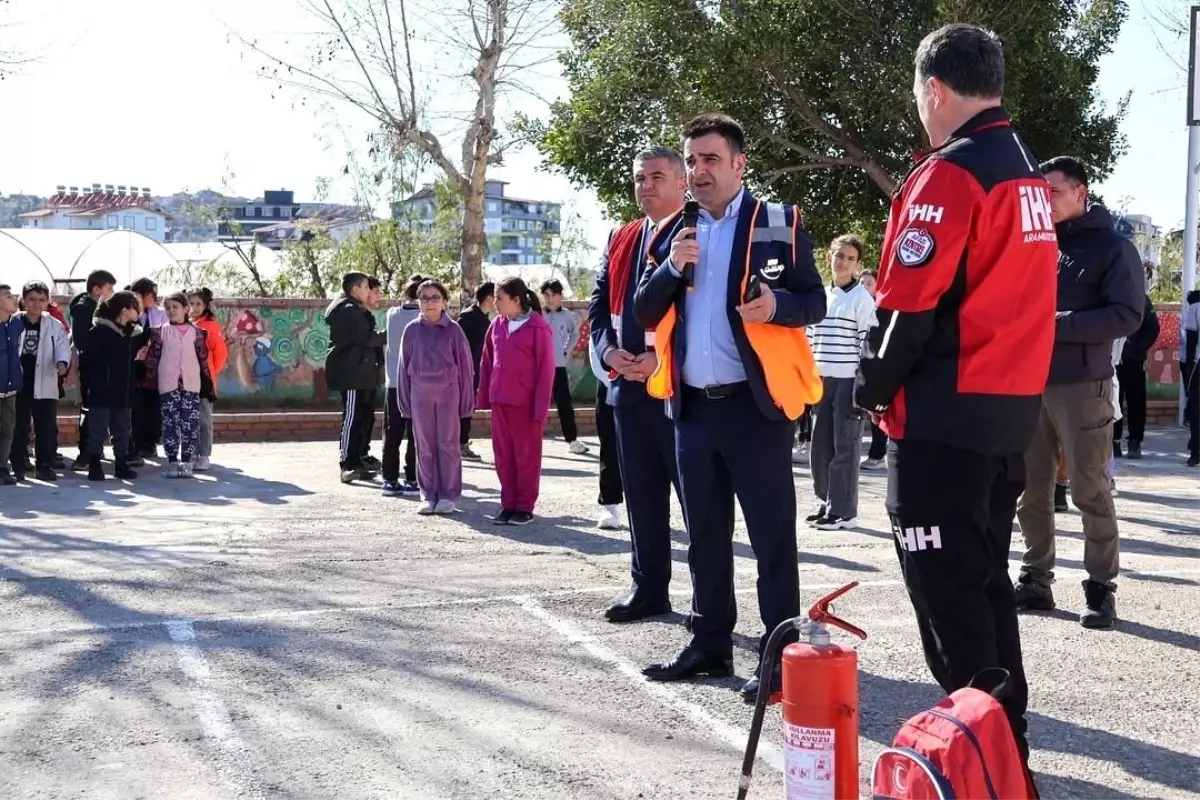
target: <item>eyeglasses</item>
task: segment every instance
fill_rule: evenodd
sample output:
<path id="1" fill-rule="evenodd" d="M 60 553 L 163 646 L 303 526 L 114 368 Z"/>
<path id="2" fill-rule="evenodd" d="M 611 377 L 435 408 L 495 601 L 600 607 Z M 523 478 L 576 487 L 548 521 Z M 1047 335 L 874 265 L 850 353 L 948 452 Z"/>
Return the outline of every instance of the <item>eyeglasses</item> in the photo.
<path id="1" fill-rule="evenodd" d="M 433 303 L 444 300 L 440 294 L 436 295 L 432 295 L 420 296 L 418 298 L 419 302 L 428 303 Z"/>

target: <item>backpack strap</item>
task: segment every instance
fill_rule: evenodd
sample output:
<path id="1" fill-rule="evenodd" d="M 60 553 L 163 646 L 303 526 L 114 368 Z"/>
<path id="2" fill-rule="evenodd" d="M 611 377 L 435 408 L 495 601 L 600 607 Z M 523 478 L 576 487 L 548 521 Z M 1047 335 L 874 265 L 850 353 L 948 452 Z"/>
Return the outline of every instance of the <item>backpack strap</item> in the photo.
<path id="1" fill-rule="evenodd" d="M 873 772 L 877 773 L 886 756 L 890 755 L 895 756 L 911 761 L 925 774 L 938 793 L 939 800 L 958 800 L 953 788 L 949 781 L 930 760 L 913 748 L 905 747 L 892 747 L 884 750 L 876 759 Z M 874 800 L 892 800 L 889 797 L 875 793 Z M 896 789 L 904 789 L 908 787 L 892 786 Z M 874 788 L 878 793 L 878 784 Z"/>
<path id="2" fill-rule="evenodd" d="M 985 692 L 1001 703 L 1012 695 L 1012 687 L 1011 676 L 1008 670 L 998 667 L 984 668 L 974 676 L 967 686 Z"/>

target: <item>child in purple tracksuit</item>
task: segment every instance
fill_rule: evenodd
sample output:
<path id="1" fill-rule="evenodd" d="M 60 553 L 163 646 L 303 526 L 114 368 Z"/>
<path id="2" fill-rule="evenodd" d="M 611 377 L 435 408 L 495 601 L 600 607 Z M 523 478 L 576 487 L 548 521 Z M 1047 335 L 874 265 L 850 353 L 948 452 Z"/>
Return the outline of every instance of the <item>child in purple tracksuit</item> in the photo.
<path id="1" fill-rule="evenodd" d="M 416 289 L 421 315 L 405 327 L 399 347 L 398 378 L 398 400 L 401 416 L 412 421 L 417 457 L 417 480 L 423 504 L 419 510 L 421 514 L 454 514 L 462 489 L 462 452 L 459 443 L 460 421 L 474 411 L 474 369 L 469 344 L 461 328 L 446 313 L 449 291 L 438 281 L 426 280 Z"/>

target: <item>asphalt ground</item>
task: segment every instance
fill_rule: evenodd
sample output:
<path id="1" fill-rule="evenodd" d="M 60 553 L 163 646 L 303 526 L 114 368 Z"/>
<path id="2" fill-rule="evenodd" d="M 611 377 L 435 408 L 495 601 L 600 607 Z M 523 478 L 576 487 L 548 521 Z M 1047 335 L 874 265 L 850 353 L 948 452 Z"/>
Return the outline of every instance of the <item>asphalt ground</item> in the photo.
<path id="1" fill-rule="evenodd" d="M 755 566 L 740 518 L 735 551 L 739 613 L 735 655 L 739 679 L 665 685 L 642 680 L 640 666 L 669 655 L 688 641 L 681 613 L 626 627 L 605 623 L 601 612 L 628 585 L 628 532 L 595 530 L 597 459 L 548 441 L 539 520 L 525 527 L 495 527 L 484 516 L 497 509 L 498 487 L 486 440 L 476 442 L 486 462 L 466 466 L 463 512 L 452 517 L 418 518 L 415 500 L 383 498 L 369 486 L 339 484 L 332 443 L 217 445 L 212 473 L 192 481 L 166 480 L 152 468 L 133 484 L 90 485 L 80 477 L 0 489 L 0 798 L 361 798 L 606 800 L 734 797 L 750 711 L 735 691 L 752 669 L 759 624 L 754 594 Z M 1179 431 L 1154 431 L 1142 462 L 1119 462 L 1122 564 L 1115 631 L 1085 631 L 1075 619 L 1082 602 L 1082 543 L 1078 513 L 1060 514 L 1058 611 L 1021 620 L 1030 686 L 1032 762 L 1045 798 L 1200 797 L 1200 472 L 1183 468 Z M 801 528 L 799 560 L 804 603 L 849 580 L 862 581 L 835 610 L 870 633 L 860 644 L 861 777 L 904 719 L 940 697 L 924 665 L 882 505 L 885 473 L 863 475 L 861 530 L 827 533 Z M 770 710 L 751 798 L 783 797 L 778 709 Z M 676 509 L 674 598 L 677 612 L 686 610 L 690 593 L 682 521 Z M 794 470 L 802 509 L 812 502 L 807 468 Z"/>

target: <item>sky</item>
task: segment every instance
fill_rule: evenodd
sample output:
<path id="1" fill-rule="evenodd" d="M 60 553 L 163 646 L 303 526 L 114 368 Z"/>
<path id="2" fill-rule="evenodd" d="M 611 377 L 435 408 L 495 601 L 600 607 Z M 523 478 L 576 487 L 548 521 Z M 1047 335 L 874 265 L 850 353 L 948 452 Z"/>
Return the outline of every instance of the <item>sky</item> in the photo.
<path id="1" fill-rule="evenodd" d="M 252 40 L 305 64 L 306 35 L 315 29 L 295 0 L 11 0 L 9 16 L 20 24 L 0 31 L 37 59 L 0 84 L 0 154 L 0 193 L 51 194 L 57 184 L 124 184 L 150 187 L 155 194 L 209 188 L 254 197 L 269 189 L 292 188 L 299 200 L 352 201 L 352 181 L 341 176 L 348 144 L 360 149 L 371 127 L 366 115 L 350 107 L 300 101 L 299 95 L 255 75 L 262 62 L 237 37 Z M 1130 147 L 1109 179 L 1097 187 L 1113 207 L 1150 216 L 1165 229 L 1181 227 L 1184 210 L 1187 134 L 1185 122 L 1186 75 L 1160 48 L 1149 16 L 1160 0 L 1132 0 L 1130 17 L 1115 50 L 1101 65 L 1100 88 L 1103 101 L 1113 104 L 1133 92 L 1123 129 Z M 602 246 L 609 229 L 592 193 L 540 168 L 536 150 L 511 151 L 493 176 L 509 181 L 509 194 L 567 202 L 569 212 L 579 212 L 593 245 Z M 437 102 L 453 105 L 469 98 L 445 75 L 457 69 L 437 42 L 418 42 L 418 59 L 429 77 L 427 89 Z M 501 102 L 500 115 L 506 121 L 515 111 L 545 117 L 548 102 L 566 91 L 552 61 L 533 75 L 538 97 L 518 93 Z M 1182 54 L 1182 42 L 1165 43 Z M 317 197 L 327 180 L 326 197 Z"/>

